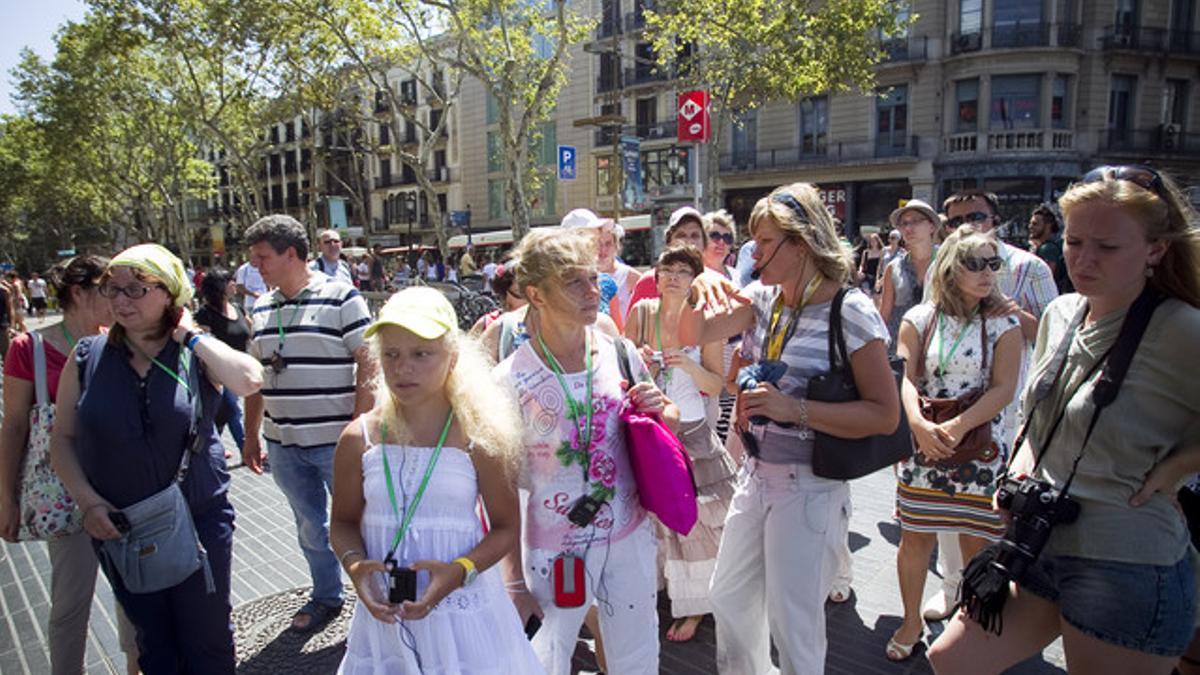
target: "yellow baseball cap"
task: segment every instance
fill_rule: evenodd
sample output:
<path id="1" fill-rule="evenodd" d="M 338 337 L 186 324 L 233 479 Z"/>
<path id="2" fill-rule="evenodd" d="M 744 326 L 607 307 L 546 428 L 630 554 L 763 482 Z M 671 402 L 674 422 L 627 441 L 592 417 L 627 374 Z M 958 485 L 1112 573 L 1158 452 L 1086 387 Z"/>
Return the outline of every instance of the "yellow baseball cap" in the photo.
<path id="1" fill-rule="evenodd" d="M 444 294 L 432 288 L 426 287 L 413 287 L 401 291 L 391 296 L 381 309 L 377 320 L 366 329 L 365 336 L 369 338 L 385 326 L 390 325 L 398 326 L 406 329 L 423 339 L 430 340 L 439 338 L 449 332 L 454 332 L 458 330 L 457 316 L 453 307 Z"/>

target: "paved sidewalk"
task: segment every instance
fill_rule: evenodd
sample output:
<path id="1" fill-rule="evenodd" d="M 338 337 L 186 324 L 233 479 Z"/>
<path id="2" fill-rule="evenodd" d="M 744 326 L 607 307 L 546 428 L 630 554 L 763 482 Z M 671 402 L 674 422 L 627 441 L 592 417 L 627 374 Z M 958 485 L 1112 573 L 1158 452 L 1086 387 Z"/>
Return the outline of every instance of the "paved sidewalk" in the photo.
<path id="1" fill-rule="evenodd" d="M 236 610 L 273 611 L 280 616 L 267 616 L 251 624 L 239 620 L 239 653 L 244 673 L 269 671 L 270 662 L 264 655 L 312 654 L 311 665 L 323 664 L 317 669 L 304 668 L 302 672 L 331 673 L 341 646 L 318 637 L 304 645 L 278 636 L 291 612 L 287 591 L 308 585 L 307 570 L 297 544 L 292 516 L 285 500 L 269 476 L 255 476 L 242 467 L 233 470 L 232 499 L 238 514 L 231 599 Z M 885 471 L 855 482 L 852 487 L 854 505 L 850 541 L 854 556 L 854 597 L 843 606 L 828 605 L 829 647 L 826 673 L 931 673 L 920 649 L 907 664 L 889 664 L 884 655 L 884 644 L 900 622 L 894 559 L 900 531 L 890 518 L 894 496 L 894 479 Z M 0 673 L 41 675 L 49 672 L 45 629 L 48 613 L 49 568 L 44 545 L 0 543 Z M 101 574 L 93 607 L 87 662 L 88 675 L 124 673 L 124 659 L 117 645 L 112 595 Z M 662 673 L 714 673 L 714 632 L 708 617 L 691 644 L 662 643 Z M 1059 673 L 1064 662 L 1058 641 L 1039 658 L 1033 659 L 1010 672 L 1027 673 Z M 940 583 L 931 572 L 926 594 L 930 594 Z M 593 666 L 590 658 L 576 659 L 585 672 Z M 664 634 L 670 620 L 663 614 L 658 632 Z"/>

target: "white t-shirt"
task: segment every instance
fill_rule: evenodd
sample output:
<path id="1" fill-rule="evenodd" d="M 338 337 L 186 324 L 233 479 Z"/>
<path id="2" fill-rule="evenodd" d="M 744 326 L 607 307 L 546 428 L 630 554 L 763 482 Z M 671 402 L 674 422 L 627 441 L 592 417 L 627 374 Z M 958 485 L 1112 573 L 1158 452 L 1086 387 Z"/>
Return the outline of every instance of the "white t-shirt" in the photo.
<path id="1" fill-rule="evenodd" d="M 38 278 L 40 279 L 32 279 L 28 282 L 28 286 L 31 298 L 39 299 L 38 298 L 44 299 L 46 296 L 47 284 L 44 279 Z"/>
<path id="2" fill-rule="evenodd" d="M 237 270 L 235 274 L 235 283 L 244 287 L 249 291 L 259 294 L 266 293 L 269 289 L 263 280 L 259 270 L 248 262 L 241 265 Z M 244 300 L 244 308 L 247 314 L 251 314 L 256 298 L 247 294 Z"/>
<path id="3" fill-rule="evenodd" d="M 592 441 L 588 465 L 588 483 L 571 445 L 579 433 L 573 421 L 567 419 L 567 407 L 558 377 L 539 359 L 532 342 L 527 341 L 494 369 L 493 376 L 515 388 L 524 424 L 526 453 L 521 470 L 521 487 L 530 493 L 525 516 L 527 548 L 549 551 L 582 551 L 590 543 L 616 542 L 634 531 L 646 517 L 638 496 L 618 414 L 624 395 L 620 385 L 623 379 L 613 337 L 591 330 L 594 350 Z M 580 528 L 568 521 L 567 512 L 586 491 L 606 501 L 590 527 Z M 563 375 L 573 399 L 582 403 L 586 397 L 586 374 L 582 371 Z M 633 376 L 640 381 L 649 376 L 632 343 L 626 342 Z"/>

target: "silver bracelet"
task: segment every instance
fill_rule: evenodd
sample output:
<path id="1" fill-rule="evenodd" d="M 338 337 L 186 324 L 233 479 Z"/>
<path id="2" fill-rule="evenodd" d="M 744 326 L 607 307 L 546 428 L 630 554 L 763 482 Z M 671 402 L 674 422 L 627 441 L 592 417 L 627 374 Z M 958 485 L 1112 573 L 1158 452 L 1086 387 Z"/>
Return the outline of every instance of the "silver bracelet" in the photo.
<path id="1" fill-rule="evenodd" d="M 798 400 L 799 406 L 799 412 L 797 426 L 803 429 L 809 428 L 809 418 L 807 404 L 807 399 L 802 397 Z"/>
<path id="2" fill-rule="evenodd" d="M 345 559 L 349 556 L 353 554 L 357 554 L 361 556 L 365 559 L 367 557 L 363 551 L 355 549 L 349 549 L 339 556 L 339 562 L 344 569 L 346 566 Z"/>

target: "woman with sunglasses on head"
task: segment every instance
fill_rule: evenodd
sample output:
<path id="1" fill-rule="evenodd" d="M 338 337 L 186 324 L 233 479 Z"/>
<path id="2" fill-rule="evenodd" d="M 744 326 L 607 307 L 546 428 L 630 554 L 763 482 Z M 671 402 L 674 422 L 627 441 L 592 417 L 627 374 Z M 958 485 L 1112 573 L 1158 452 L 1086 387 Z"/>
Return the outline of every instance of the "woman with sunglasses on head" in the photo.
<path id="1" fill-rule="evenodd" d="M 1018 320 L 1011 316 L 988 318 L 988 308 L 1001 300 L 997 286 L 997 273 L 1003 264 L 998 254 L 1000 244 L 994 235 L 964 224 L 943 243 L 934 268 L 929 301 L 906 311 L 899 332 L 897 355 L 906 358 L 906 376 L 901 395 L 916 445 L 914 455 L 897 466 L 897 512 L 901 527 L 897 566 L 905 619 L 887 643 L 885 656 L 894 662 L 909 658 L 923 633 L 921 602 L 931 554 L 939 532 L 957 535 L 964 559 L 969 559 L 987 544 L 1003 535 L 1004 523 L 991 507 L 996 477 L 1002 473 L 1007 451 L 1004 412 L 1016 391 L 1022 346 Z M 954 398 L 981 393 L 974 403 L 946 422 L 935 423 L 922 416 L 921 397 Z M 955 449 L 971 429 L 990 423 L 992 442 L 978 458 L 953 460 Z"/>
<path id="2" fill-rule="evenodd" d="M 4 360 L 4 423 L 0 430 L 0 537 L 12 542 L 33 535 L 27 528 L 33 523 L 22 523 L 19 502 L 21 474 L 27 447 L 32 443 L 48 443 L 49 436 L 32 437 L 30 413 L 38 402 L 36 398 L 37 364 L 35 340 L 41 343 L 43 377 L 49 404 L 55 402 L 61 372 L 77 340 L 98 333 L 112 321 L 110 305 L 97 291 L 109 259 L 91 255 L 82 255 L 54 267 L 47 276 L 63 315 L 62 321 L 18 337 L 13 341 Z M 83 672 L 89 619 L 96 576 L 97 562 L 89 534 L 81 529 L 46 540 L 51 571 L 50 616 L 47 634 L 52 674 L 73 674 Z M 133 628 L 123 611 L 118 611 L 118 637 L 130 672 L 137 672 L 137 651 Z"/>
<path id="3" fill-rule="evenodd" d="M 533 638 L 533 647 L 546 670 L 554 675 L 569 674 L 579 631 L 591 604 L 598 604 L 608 672 L 658 674 L 659 653 L 655 591 L 657 583 L 654 529 L 641 506 L 619 413 L 625 403 L 642 413 L 659 414 L 672 428 L 678 425 L 678 410 L 652 381 L 635 347 L 607 335 L 595 328 L 599 299 L 594 236 L 578 231 L 547 228 L 526 234 L 518 249 L 517 284 L 538 315 L 538 331 L 495 369 L 494 375 L 515 390 L 525 428 L 521 487 L 528 492 L 522 546 L 505 561 L 506 584 L 524 620 L 539 614 L 543 625 Z"/>
<path id="4" fill-rule="evenodd" d="M 394 294 L 364 334 L 382 370 L 376 381 L 376 407 L 345 427 L 336 448 L 330 540 L 359 597 L 339 674 L 345 675 L 417 672 L 495 674 L 542 672 L 494 564 L 520 540 L 520 524 L 515 475 L 522 447 L 520 421 L 511 392 L 486 377 L 487 359 L 475 342 L 460 333 L 454 308 L 439 290 L 417 287 Z M 391 579 L 412 579 L 407 598 L 390 594 Z M 475 510 L 481 499 L 490 525 L 485 528 Z"/>
<path id="5" fill-rule="evenodd" d="M 1061 635 L 1069 671 L 1084 673 L 1169 673 L 1192 637 L 1196 610 L 1195 553 L 1173 497 L 1180 482 L 1200 469 L 1200 368 L 1189 356 L 1200 342 L 1200 232 L 1197 214 L 1170 180 L 1143 166 L 1098 168 L 1070 187 L 1058 202 L 1065 217 L 1064 258 L 1077 293 L 1060 297 L 1048 307 L 1040 322 L 1034 365 L 1021 407 L 1029 426 L 1008 475 L 1037 480 L 1078 505 L 1075 521 L 1053 524 L 1042 552 L 1011 585 L 999 619 L 1004 629 L 997 637 L 961 612 L 929 651 L 938 673 L 999 672 L 1037 652 Z M 1141 317 L 1159 299 L 1113 400 L 1096 419 L 1094 391 L 1128 317 Z"/>
<path id="6" fill-rule="evenodd" d="M 234 658 L 230 614 L 230 579 L 234 512 L 227 496 L 229 478 L 214 421 L 225 385 L 239 395 L 253 394 L 262 384 L 261 366 L 252 358 L 198 331 L 187 308 L 193 294 L 181 260 L 157 244 L 141 244 L 116 255 L 101 278 L 99 291 L 111 304 L 114 324 L 109 334 L 81 338 L 63 370 L 59 384 L 58 415 L 51 442 L 52 463 L 83 514 L 83 522 L 116 597 L 137 629 L 140 669 L 148 674 L 184 672 L 234 673 Z M 205 557 L 199 569 L 174 585 L 155 592 L 131 592 L 121 574 L 124 560 L 118 552 L 130 529 L 140 527 L 137 517 L 123 511 L 163 492 L 178 481 Z"/>
<path id="7" fill-rule="evenodd" d="M 694 278 L 704 270 L 699 252 L 689 246 L 673 246 L 662 253 L 655 268 L 660 297 L 641 301 L 632 308 L 625 334 L 639 349 L 656 383 L 680 409 L 679 437 L 692 459 L 694 480 L 696 485 L 699 517 L 690 533 L 681 535 L 665 527 L 659 527 L 660 544 L 665 550 L 664 575 L 675 621 L 665 635 L 669 641 L 680 642 L 691 640 L 703 616 L 711 612 L 708 589 L 724 522 L 733 492 L 734 465 L 711 423 L 717 395 L 724 385 L 721 342 L 708 343 L 701 347 L 681 345 L 678 338 L 678 323 Z"/>
<path id="8" fill-rule="evenodd" d="M 841 245 L 830 216 L 814 186 L 800 182 L 777 189 L 754 205 L 748 227 L 756 243 L 754 258 L 762 281 L 738 292 L 729 281 L 701 276 L 691 283 L 695 303 L 685 308 L 679 324 L 682 344 L 704 344 L 744 332 L 743 353 L 757 362 L 780 362 L 787 368 L 776 383 L 764 382 L 739 393 L 735 426 L 752 437 L 757 448 L 743 466 L 724 528 L 710 593 L 717 625 L 717 661 L 720 672 L 761 673 L 771 670 L 770 644 L 777 646 L 781 671 L 788 673 L 823 673 L 826 649 L 825 602 L 838 572 L 838 558 L 848 536 L 849 484 L 816 476 L 812 471 L 813 430 L 849 439 L 895 431 L 901 406 L 887 356 L 887 329 L 870 298 L 855 288 L 844 293 L 842 327 L 860 400 L 840 404 L 806 400 L 809 378 L 828 371 L 829 320 L 832 301 L 849 282 L 854 263 Z"/>

